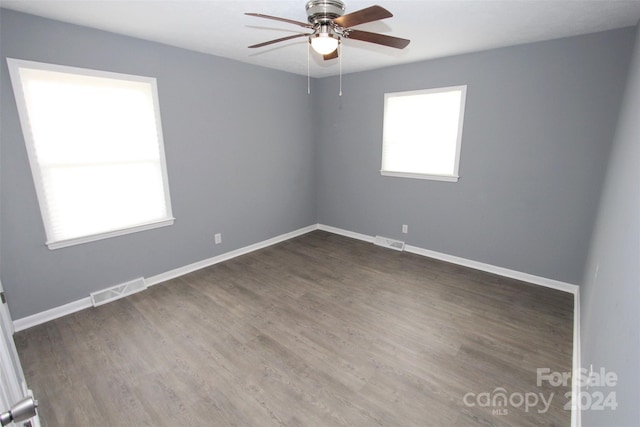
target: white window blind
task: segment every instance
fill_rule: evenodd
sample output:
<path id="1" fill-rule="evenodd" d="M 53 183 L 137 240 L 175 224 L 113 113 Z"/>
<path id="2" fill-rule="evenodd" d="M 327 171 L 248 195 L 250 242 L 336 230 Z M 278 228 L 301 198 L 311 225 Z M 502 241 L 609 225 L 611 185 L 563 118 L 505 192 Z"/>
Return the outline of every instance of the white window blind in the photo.
<path id="1" fill-rule="evenodd" d="M 153 78 L 112 73 L 18 60 L 8 59 L 9 67 L 47 237 L 47 245 L 52 249 L 166 225 L 173 223 L 164 153 L 156 83 Z"/>
<path id="2" fill-rule="evenodd" d="M 453 87 L 385 94 L 382 161 L 381 173 L 384 175 L 450 181 L 457 181 L 459 177 L 458 172 L 466 91 L 466 86 Z"/>

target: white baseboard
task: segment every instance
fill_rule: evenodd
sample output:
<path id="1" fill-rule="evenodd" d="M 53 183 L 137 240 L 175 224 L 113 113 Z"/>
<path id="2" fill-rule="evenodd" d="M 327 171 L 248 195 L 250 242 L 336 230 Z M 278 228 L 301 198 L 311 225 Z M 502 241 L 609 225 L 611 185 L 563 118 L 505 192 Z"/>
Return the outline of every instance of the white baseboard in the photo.
<path id="1" fill-rule="evenodd" d="M 149 277 L 145 279 L 147 286 L 152 286 L 212 265 L 267 247 L 313 231 L 317 229 L 371 243 L 375 240 L 374 236 L 370 236 L 335 227 L 322 224 L 313 224 L 308 226 L 238 249 L 210 258 Z M 405 245 L 405 251 L 433 258 L 511 278 L 576 294 L 578 290 L 578 286 L 550 279 L 495 266 L 409 245 Z M 19 319 L 13 322 L 15 330 L 19 331 L 92 306 L 90 298 L 86 297 L 76 301 Z"/>
<path id="2" fill-rule="evenodd" d="M 39 313 L 15 320 L 13 322 L 15 332 L 21 331 L 46 322 L 93 306 L 90 297 L 86 297 L 61 306 L 50 309 Z"/>
<path id="3" fill-rule="evenodd" d="M 572 395 L 574 406 L 572 409 L 571 420 L 571 427 L 581 427 L 580 391 L 579 378 L 581 371 L 581 350 L 580 327 L 580 292 L 578 287 L 574 296 L 574 313 L 573 336 L 573 358 L 572 362 L 573 366 L 572 375 Z"/>
<path id="4" fill-rule="evenodd" d="M 409 245 L 405 245 L 405 251 L 432 258 L 535 284 L 571 293 L 574 295 L 573 352 L 573 381 L 572 386 L 573 396 L 578 396 L 580 391 L 577 379 L 581 364 L 580 353 L 580 303 L 579 286 L 500 267 Z M 375 240 L 374 236 L 370 236 L 322 224 L 314 224 L 248 246 L 156 275 L 145 279 L 148 286 L 155 285 L 209 266 L 306 234 L 317 229 L 371 243 Z M 12 323 L 16 332 L 26 329 L 84 309 L 92 307 L 90 296 L 79 300 L 16 320 Z M 571 427 L 581 427 L 581 422 L 580 410 L 574 409 L 571 416 Z"/>
<path id="5" fill-rule="evenodd" d="M 146 285 L 151 286 L 230 259 L 291 239 L 318 229 L 318 224 L 313 224 L 287 233 L 235 250 L 210 258 L 175 269 L 150 277 L 145 279 Z M 91 298 L 87 297 L 73 302 L 22 318 L 13 321 L 14 330 L 17 332 L 64 316 L 87 308 L 92 307 Z"/>
<path id="6" fill-rule="evenodd" d="M 425 249 L 409 245 L 405 245 L 404 251 L 432 258 L 510 278 L 570 293 L 574 296 L 573 348 L 572 371 L 572 386 L 573 396 L 579 396 L 578 376 L 581 367 L 580 350 L 580 301 L 579 286 L 572 284 L 529 274 L 484 263 Z M 375 237 L 365 235 L 342 229 L 321 224 L 318 224 L 318 229 L 368 242 L 373 242 Z M 571 427 L 581 427 L 581 413 L 579 409 L 573 409 L 571 416 Z"/>
<path id="7" fill-rule="evenodd" d="M 472 268 L 546 287 L 571 293 L 574 295 L 573 354 L 573 377 L 577 378 L 576 373 L 580 372 L 581 361 L 580 356 L 580 304 L 579 287 L 575 285 L 471 260 L 409 245 L 405 245 L 405 251 L 416 254 Z M 371 243 L 375 240 L 374 236 L 370 236 L 322 224 L 314 224 L 251 245 L 150 277 L 145 279 L 148 286 L 155 285 L 209 266 L 306 234 L 317 229 Z M 16 320 L 12 323 L 16 332 L 26 329 L 84 309 L 92 307 L 90 296 L 79 300 Z M 571 427 L 580 427 L 581 423 L 580 411 L 573 409 L 571 419 Z M 577 381 L 573 381 L 572 388 L 575 397 L 580 391 Z"/>
<path id="8" fill-rule="evenodd" d="M 318 229 L 318 225 L 314 224 L 309 226 L 287 233 L 241 248 L 210 258 L 156 275 L 144 279 L 148 286 L 152 286 L 184 275 L 233 258 L 294 238 Z"/>
<path id="9" fill-rule="evenodd" d="M 555 280 L 529 274 L 468 259 L 426 249 L 410 245 L 405 245 L 404 251 L 432 258 L 475 269 L 484 271 L 498 275 L 515 279 L 575 294 L 579 286 Z M 343 229 L 322 224 L 318 224 L 318 229 L 372 243 L 374 242 L 375 237 L 362 234 Z"/>
<path id="10" fill-rule="evenodd" d="M 318 224 L 317 228 L 320 230 L 326 231 L 331 233 L 340 235 L 371 243 L 373 243 L 376 237 L 362 234 L 343 229 L 330 226 L 322 224 Z"/>
<path id="11" fill-rule="evenodd" d="M 438 252 L 409 245 L 405 245 L 405 251 L 416 254 L 432 258 L 471 268 L 522 281 L 575 294 L 579 286 L 547 278 L 492 265 Z"/>

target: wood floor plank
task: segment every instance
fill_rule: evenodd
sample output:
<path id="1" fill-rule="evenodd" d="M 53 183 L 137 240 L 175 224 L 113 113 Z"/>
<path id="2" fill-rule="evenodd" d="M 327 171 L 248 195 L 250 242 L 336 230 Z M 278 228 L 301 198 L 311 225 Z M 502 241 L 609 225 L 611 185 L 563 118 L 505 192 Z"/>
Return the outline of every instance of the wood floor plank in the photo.
<path id="1" fill-rule="evenodd" d="M 191 273 L 106 305 L 82 311 L 15 334 L 27 380 L 40 401 L 43 426 L 278 426 L 570 426 L 570 412 L 563 409 L 567 387 L 536 386 L 536 367 L 565 373 L 571 370 L 572 351 L 573 295 L 416 255 L 397 252 L 322 231 L 315 232 Z M 510 393 L 555 394 L 548 411 L 511 405 L 505 413 L 468 398 L 501 390 Z"/>

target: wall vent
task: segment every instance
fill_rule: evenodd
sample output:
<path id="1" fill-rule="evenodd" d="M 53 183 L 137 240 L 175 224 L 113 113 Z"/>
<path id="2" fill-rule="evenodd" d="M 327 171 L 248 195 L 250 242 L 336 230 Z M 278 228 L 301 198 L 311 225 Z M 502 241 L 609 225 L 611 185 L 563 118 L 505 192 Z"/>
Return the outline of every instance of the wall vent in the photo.
<path id="1" fill-rule="evenodd" d="M 405 243 L 404 242 L 380 236 L 375 236 L 374 243 L 376 245 L 388 248 L 399 251 L 403 251 Z"/>
<path id="2" fill-rule="evenodd" d="M 113 301 L 143 290 L 147 289 L 147 286 L 143 277 L 108 288 L 90 294 L 91 300 L 94 307 Z"/>

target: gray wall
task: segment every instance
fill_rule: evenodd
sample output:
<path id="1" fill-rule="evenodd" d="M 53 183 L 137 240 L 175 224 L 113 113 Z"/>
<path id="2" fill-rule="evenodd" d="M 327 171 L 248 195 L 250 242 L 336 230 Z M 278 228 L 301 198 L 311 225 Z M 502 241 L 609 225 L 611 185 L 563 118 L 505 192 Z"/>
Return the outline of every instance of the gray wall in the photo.
<path id="1" fill-rule="evenodd" d="M 417 246 L 567 282 L 580 284 L 635 35 L 633 28 L 459 56 L 344 76 L 344 96 L 338 97 L 338 78 L 313 79 L 311 96 L 306 96 L 306 78 L 131 38 L 2 10 L 1 35 L 0 219 L 2 278 L 16 319 L 86 297 L 87 293 L 140 276 L 150 276 L 317 222 L 362 233 L 399 238 Z M 174 226 L 52 251 L 47 248 L 7 70 L 4 56 L 157 77 L 158 81 L 173 207 L 177 220 Z M 379 176 L 384 92 L 468 84 L 467 103 L 459 183 L 450 183 Z M 223 245 L 212 245 L 213 233 L 223 232 Z M 410 225 L 407 237 L 400 233 L 401 223 Z"/>
<path id="2" fill-rule="evenodd" d="M 2 115 L 0 125 L 0 164 L 2 281 L 9 299 L 13 317 L 17 319 L 85 297 L 91 292 L 137 277 L 154 275 L 316 223 L 313 140 L 309 135 L 311 97 L 306 93 L 306 78 L 224 59 L 9 11 L 2 9 L 0 28 L 2 62 L 0 86 Z M 44 246 L 45 237 L 7 68 L 5 57 L 9 57 L 157 77 L 173 210 L 176 221 L 173 226 L 52 251 Z M 223 244 L 213 245 L 214 232 L 222 232 Z"/>
<path id="3" fill-rule="evenodd" d="M 635 44 L 633 60 L 609 166 L 583 284 L 581 288 L 581 317 L 582 367 L 587 368 L 592 364 L 595 370 L 603 368 L 618 375 L 619 381 L 615 388 L 595 389 L 591 387 L 588 391 L 616 392 L 619 406 L 615 411 L 587 411 L 583 413 L 583 426 L 640 426 L 640 221 L 640 25 Z"/>
<path id="4" fill-rule="evenodd" d="M 640 300 L 640 142 L 640 38 L 630 29 L 509 48 L 344 76 L 344 96 L 337 97 L 337 77 L 312 81 L 312 97 L 306 96 L 306 78 L 156 44 L 4 10 L 0 13 L 1 64 L 0 69 L 0 231 L 1 275 L 15 319 L 86 297 L 90 292 L 137 277 L 157 274 L 317 222 L 367 234 L 400 238 L 417 246 L 575 284 L 582 283 L 582 362 L 619 373 L 617 391 L 620 407 L 614 412 L 584 412 L 584 425 L 637 425 L 640 419 L 639 396 L 640 321 L 636 302 Z M 44 246 L 45 237 L 4 57 L 18 58 L 157 77 L 173 206 L 177 220 L 174 226 L 52 251 Z M 379 175 L 384 92 L 468 84 L 467 103 L 459 184 L 385 177 Z M 616 124 L 632 51 L 633 65 L 617 129 Z M 584 268 L 598 206 L 599 210 L 588 265 Z M 214 246 L 213 233 L 223 232 L 223 244 Z M 402 236 L 399 226 L 409 223 L 409 235 Z M 613 151 L 604 181 L 612 141 Z"/>
<path id="5" fill-rule="evenodd" d="M 633 28 L 520 46 L 343 76 L 343 97 L 337 97 L 338 81 L 336 77 L 321 79 L 315 87 L 316 113 L 322 115 L 322 127 L 317 142 L 318 220 L 322 223 L 369 235 L 380 235 L 401 239 L 412 245 L 531 274 L 576 284 L 580 283 L 624 86 L 634 34 Z M 459 183 L 451 183 L 380 176 L 383 106 L 383 93 L 457 85 L 468 84 Z M 401 224 L 409 224 L 409 235 L 401 234 Z"/>

